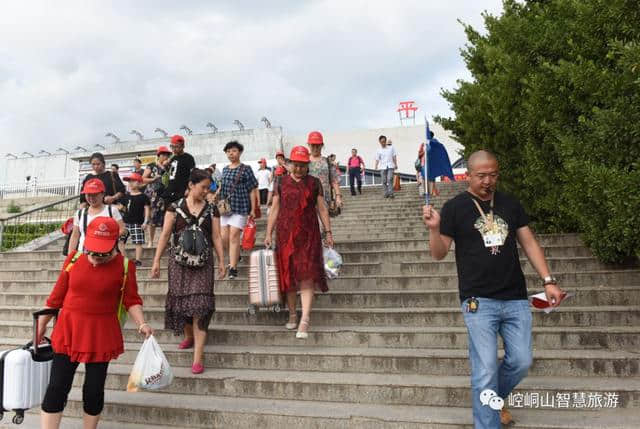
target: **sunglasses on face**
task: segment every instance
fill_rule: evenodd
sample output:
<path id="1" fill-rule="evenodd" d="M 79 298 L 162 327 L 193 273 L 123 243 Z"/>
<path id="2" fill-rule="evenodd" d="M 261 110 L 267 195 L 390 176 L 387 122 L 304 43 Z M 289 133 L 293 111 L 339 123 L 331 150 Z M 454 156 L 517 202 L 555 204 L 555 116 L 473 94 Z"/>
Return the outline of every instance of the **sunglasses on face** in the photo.
<path id="1" fill-rule="evenodd" d="M 112 252 L 111 251 L 106 253 L 101 253 L 89 251 L 87 251 L 87 253 L 88 255 L 93 257 L 104 258 L 110 256 Z"/>

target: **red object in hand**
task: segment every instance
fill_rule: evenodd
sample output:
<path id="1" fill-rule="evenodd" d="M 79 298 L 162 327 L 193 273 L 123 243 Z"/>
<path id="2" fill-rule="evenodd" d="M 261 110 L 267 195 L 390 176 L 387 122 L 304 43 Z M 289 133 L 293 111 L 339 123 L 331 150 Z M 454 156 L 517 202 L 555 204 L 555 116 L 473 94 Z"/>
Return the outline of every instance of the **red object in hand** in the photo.
<path id="1" fill-rule="evenodd" d="M 551 303 L 549 302 L 545 299 L 540 299 L 536 297 L 532 297 L 531 303 L 535 308 L 539 309 L 543 309 L 547 308 L 551 306 Z M 561 296 L 560 301 L 561 302 L 567 297 L 567 293 L 563 292 Z"/>
<path id="2" fill-rule="evenodd" d="M 251 250 L 255 247 L 256 233 L 256 224 L 253 219 L 249 219 L 245 227 L 243 232 L 242 247 L 243 250 Z"/>
<path id="3" fill-rule="evenodd" d="M 62 226 L 61 228 L 61 232 L 66 235 L 72 234 L 71 233 L 73 229 L 73 217 L 70 218 L 68 218 Z"/>

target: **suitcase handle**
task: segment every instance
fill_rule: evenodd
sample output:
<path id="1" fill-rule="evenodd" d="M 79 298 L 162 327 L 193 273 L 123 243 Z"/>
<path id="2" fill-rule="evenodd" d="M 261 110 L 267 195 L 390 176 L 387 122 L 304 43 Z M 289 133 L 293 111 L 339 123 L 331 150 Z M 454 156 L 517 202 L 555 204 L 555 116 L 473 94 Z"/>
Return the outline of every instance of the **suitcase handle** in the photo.
<path id="1" fill-rule="evenodd" d="M 39 325 L 39 317 L 46 315 L 52 315 L 57 318 L 60 309 L 52 309 L 43 309 L 32 313 L 33 317 L 33 339 L 30 344 L 33 345 L 34 351 L 34 356 L 37 356 L 39 347 L 37 336 Z M 49 345 L 51 342 L 49 339 Z M 25 348 L 28 349 L 28 347 Z"/>

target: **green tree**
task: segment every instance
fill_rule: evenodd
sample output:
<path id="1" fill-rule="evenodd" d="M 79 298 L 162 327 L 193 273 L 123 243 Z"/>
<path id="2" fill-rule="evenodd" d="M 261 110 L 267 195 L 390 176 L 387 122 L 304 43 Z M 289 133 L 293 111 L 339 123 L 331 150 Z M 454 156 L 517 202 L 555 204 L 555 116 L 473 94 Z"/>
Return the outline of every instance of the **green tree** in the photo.
<path id="1" fill-rule="evenodd" d="M 484 15 L 486 32 L 482 33 L 465 24 L 468 43 L 462 50 L 462 56 L 474 79 L 469 82 L 459 80 L 456 90 L 442 92 L 455 114 L 452 118 L 436 118 L 464 146 L 466 155 L 480 148 L 491 150 L 500 158 L 501 166 L 502 188 L 520 198 L 531 215 L 537 231 L 581 231 L 588 246 L 604 261 L 619 261 L 640 251 L 640 22 L 640 8 L 636 0 L 554 0 L 521 2 L 505 0 L 502 16 Z"/>

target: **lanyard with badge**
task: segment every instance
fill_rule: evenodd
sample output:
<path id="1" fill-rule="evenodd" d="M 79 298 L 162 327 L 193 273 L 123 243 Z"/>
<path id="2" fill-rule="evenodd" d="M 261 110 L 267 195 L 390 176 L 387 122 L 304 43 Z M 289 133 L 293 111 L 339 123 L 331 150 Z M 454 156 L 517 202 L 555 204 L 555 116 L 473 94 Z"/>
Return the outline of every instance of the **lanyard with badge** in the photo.
<path id="1" fill-rule="evenodd" d="M 499 247 L 504 245 L 505 237 L 501 232 L 499 227 L 495 219 L 493 211 L 494 205 L 494 196 L 492 196 L 490 203 L 490 211 L 487 216 L 484 211 L 476 199 L 472 197 L 472 199 L 484 221 L 483 227 L 480 231 L 485 247 L 490 248 L 493 255 L 499 253 Z"/>

